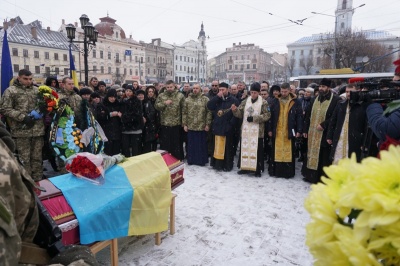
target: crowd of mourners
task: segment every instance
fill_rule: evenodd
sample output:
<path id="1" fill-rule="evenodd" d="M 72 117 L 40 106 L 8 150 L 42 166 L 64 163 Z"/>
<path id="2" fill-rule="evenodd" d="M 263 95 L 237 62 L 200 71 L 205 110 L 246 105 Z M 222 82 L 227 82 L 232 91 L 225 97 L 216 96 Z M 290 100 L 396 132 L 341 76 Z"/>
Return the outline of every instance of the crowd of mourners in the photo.
<path id="1" fill-rule="evenodd" d="M 143 87 L 136 80 L 131 84 L 116 84 L 109 86 L 95 77 L 91 78 L 88 86 L 81 82 L 76 88 L 72 79 L 67 77 L 60 82 L 55 77 L 48 77 L 45 84 L 59 94 L 60 99 L 64 99 L 72 109 L 79 120 L 83 100 L 102 128 L 108 140 L 105 144 L 104 153 L 111 156 L 120 153 L 127 157 L 134 156 L 160 149 L 167 151 L 180 160 L 186 160 L 187 164 L 203 166 L 208 164 L 218 171 L 231 171 L 236 163 L 240 174 L 254 174 L 257 178 L 267 171 L 270 176 L 290 178 L 295 176 L 295 163 L 302 163 L 301 172 L 306 182 L 318 183 L 325 167 L 355 153 L 357 160 L 378 153 L 377 142 L 384 142 L 388 134 L 399 140 L 399 121 L 392 128 L 383 113 L 382 106 L 371 101 L 353 102 L 349 100 L 350 92 L 362 90 L 355 82 L 337 87 L 326 77 L 319 84 L 311 83 L 304 89 L 288 83 L 270 85 L 267 81 L 255 82 L 248 86 L 243 82 L 229 84 L 215 80 L 208 86 L 185 83 L 181 87 L 172 80 Z M 49 144 L 52 117 L 48 115 L 38 118 L 32 116 L 38 91 L 33 81 L 31 72 L 23 69 L 2 96 L 0 103 L 0 112 L 16 144 L 16 152 L 35 181 L 46 178 L 43 174 L 43 160 L 48 160 L 55 171 L 65 172 L 63 165 L 55 155 Z M 368 134 L 369 125 L 375 134 Z M 379 124 L 379 128 L 376 124 L 368 123 L 369 119 Z M 383 130 L 382 122 L 388 124 Z"/>

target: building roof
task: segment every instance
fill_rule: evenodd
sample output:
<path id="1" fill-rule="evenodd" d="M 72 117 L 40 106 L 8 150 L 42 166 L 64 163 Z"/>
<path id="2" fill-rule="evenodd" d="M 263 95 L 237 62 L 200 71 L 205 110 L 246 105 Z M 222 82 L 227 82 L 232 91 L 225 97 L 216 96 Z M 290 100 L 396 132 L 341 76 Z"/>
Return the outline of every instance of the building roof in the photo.
<path id="1" fill-rule="evenodd" d="M 8 33 L 7 37 L 9 43 L 16 43 L 37 46 L 53 48 L 58 49 L 69 50 L 69 41 L 63 33 L 40 28 L 29 25 L 25 25 L 16 23 L 13 26 L 8 28 Z M 32 28 L 35 28 L 37 36 L 36 39 L 32 34 Z M 4 32 L 3 30 L 1 34 L 1 39 L 3 38 Z M 37 22 L 33 23 L 36 24 Z"/>
<path id="2" fill-rule="evenodd" d="M 311 44 L 317 42 L 318 42 L 322 39 L 334 38 L 333 37 L 333 33 L 330 33 L 326 34 L 314 34 L 311 36 L 306 36 L 294 42 L 289 44 L 288 46 L 292 45 L 296 45 Z M 396 36 L 386 31 L 380 30 L 363 30 L 362 32 L 364 33 L 367 39 L 372 40 L 378 40 L 391 39 L 391 38 L 395 39 L 397 37 Z"/>
<path id="3" fill-rule="evenodd" d="M 99 31 L 99 35 L 104 36 L 113 36 L 114 32 L 114 29 L 119 29 L 120 31 L 120 35 L 121 39 L 126 39 L 126 36 L 124 31 L 121 27 L 116 24 L 115 25 L 116 20 L 111 18 L 108 16 L 106 17 L 100 18 L 100 20 L 101 22 L 95 25 L 96 31 L 97 29 Z"/>

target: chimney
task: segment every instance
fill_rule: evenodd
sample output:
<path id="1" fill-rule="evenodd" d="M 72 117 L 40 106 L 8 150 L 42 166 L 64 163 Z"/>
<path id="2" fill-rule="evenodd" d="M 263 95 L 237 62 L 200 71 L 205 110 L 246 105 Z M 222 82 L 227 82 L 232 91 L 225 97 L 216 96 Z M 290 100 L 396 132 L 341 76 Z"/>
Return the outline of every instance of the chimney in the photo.
<path id="1" fill-rule="evenodd" d="M 15 20 L 13 17 L 10 21 L 11 27 L 14 27 L 15 21 Z"/>
<path id="2" fill-rule="evenodd" d="M 233 46 L 236 46 L 236 43 L 233 43 Z"/>
<path id="3" fill-rule="evenodd" d="M 33 38 L 36 39 L 37 39 L 37 29 L 34 25 L 32 28 L 31 26 L 31 33 Z"/>
<path id="4" fill-rule="evenodd" d="M 132 35 L 129 35 L 129 38 L 132 39 Z"/>
<path id="5" fill-rule="evenodd" d="M 241 44 L 241 42 L 239 42 L 239 47 Z"/>
<path id="6" fill-rule="evenodd" d="M 74 26 L 77 28 L 78 27 L 78 23 L 76 22 L 74 22 Z"/>
<path id="7" fill-rule="evenodd" d="M 47 32 L 50 33 L 51 31 L 50 27 L 48 25 L 47 30 Z"/>
<path id="8" fill-rule="evenodd" d="M 62 25 L 65 25 L 65 19 L 62 19 Z"/>

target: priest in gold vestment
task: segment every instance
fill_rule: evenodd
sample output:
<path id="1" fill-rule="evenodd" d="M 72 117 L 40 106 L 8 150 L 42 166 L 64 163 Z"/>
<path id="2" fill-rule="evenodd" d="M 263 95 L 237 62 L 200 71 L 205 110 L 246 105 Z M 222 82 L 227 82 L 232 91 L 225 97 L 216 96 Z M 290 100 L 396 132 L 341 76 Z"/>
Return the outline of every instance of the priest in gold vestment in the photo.
<path id="1" fill-rule="evenodd" d="M 281 86 L 281 95 L 272 102 L 271 107 L 271 118 L 268 123 L 268 134 L 272 139 L 272 143 L 271 162 L 269 168 L 269 175 L 271 176 L 287 178 L 291 178 L 295 176 L 295 147 L 294 143 L 295 139 L 301 136 L 303 128 L 303 117 L 301 103 L 295 94 L 291 93 L 289 83 L 283 83 Z"/>
<path id="2" fill-rule="evenodd" d="M 304 122 L 304 130 L 303 137 L 308 139 L 308 146 L 307 159 L 303 162 L 302 175 L 304 176 L 303 180 L 310 183 L 317 183 L 321 180 L 321 176 L 324 175 L 323 167 L 328 166 L 332 163 L 330 158 L 331 146 L 327 141 L 327 133 L 330 121 L 337 104 L 341 98 L 335 95 L 331 91 L 331 79 L 323 78 L 320 84 L 318 97 L 311 100 L 311 102 L 306 111 Z"/>

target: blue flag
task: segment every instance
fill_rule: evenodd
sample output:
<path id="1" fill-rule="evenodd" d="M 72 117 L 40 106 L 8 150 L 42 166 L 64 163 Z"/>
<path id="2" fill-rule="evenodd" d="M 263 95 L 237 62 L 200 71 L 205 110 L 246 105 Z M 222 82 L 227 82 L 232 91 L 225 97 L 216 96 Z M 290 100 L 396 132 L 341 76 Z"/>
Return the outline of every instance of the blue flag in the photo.
<path id="1" fill-rule="evenodd" d="M 2 95 L 4 92 L 9 86 L 9 84 L 13 77 L 13 73 L 11 59 L 8 41 L 7 38 L 7 32 L 5 29 L 4 33 L 2 49 L 1 70 L 1 91 L 0 95 Z"/>

